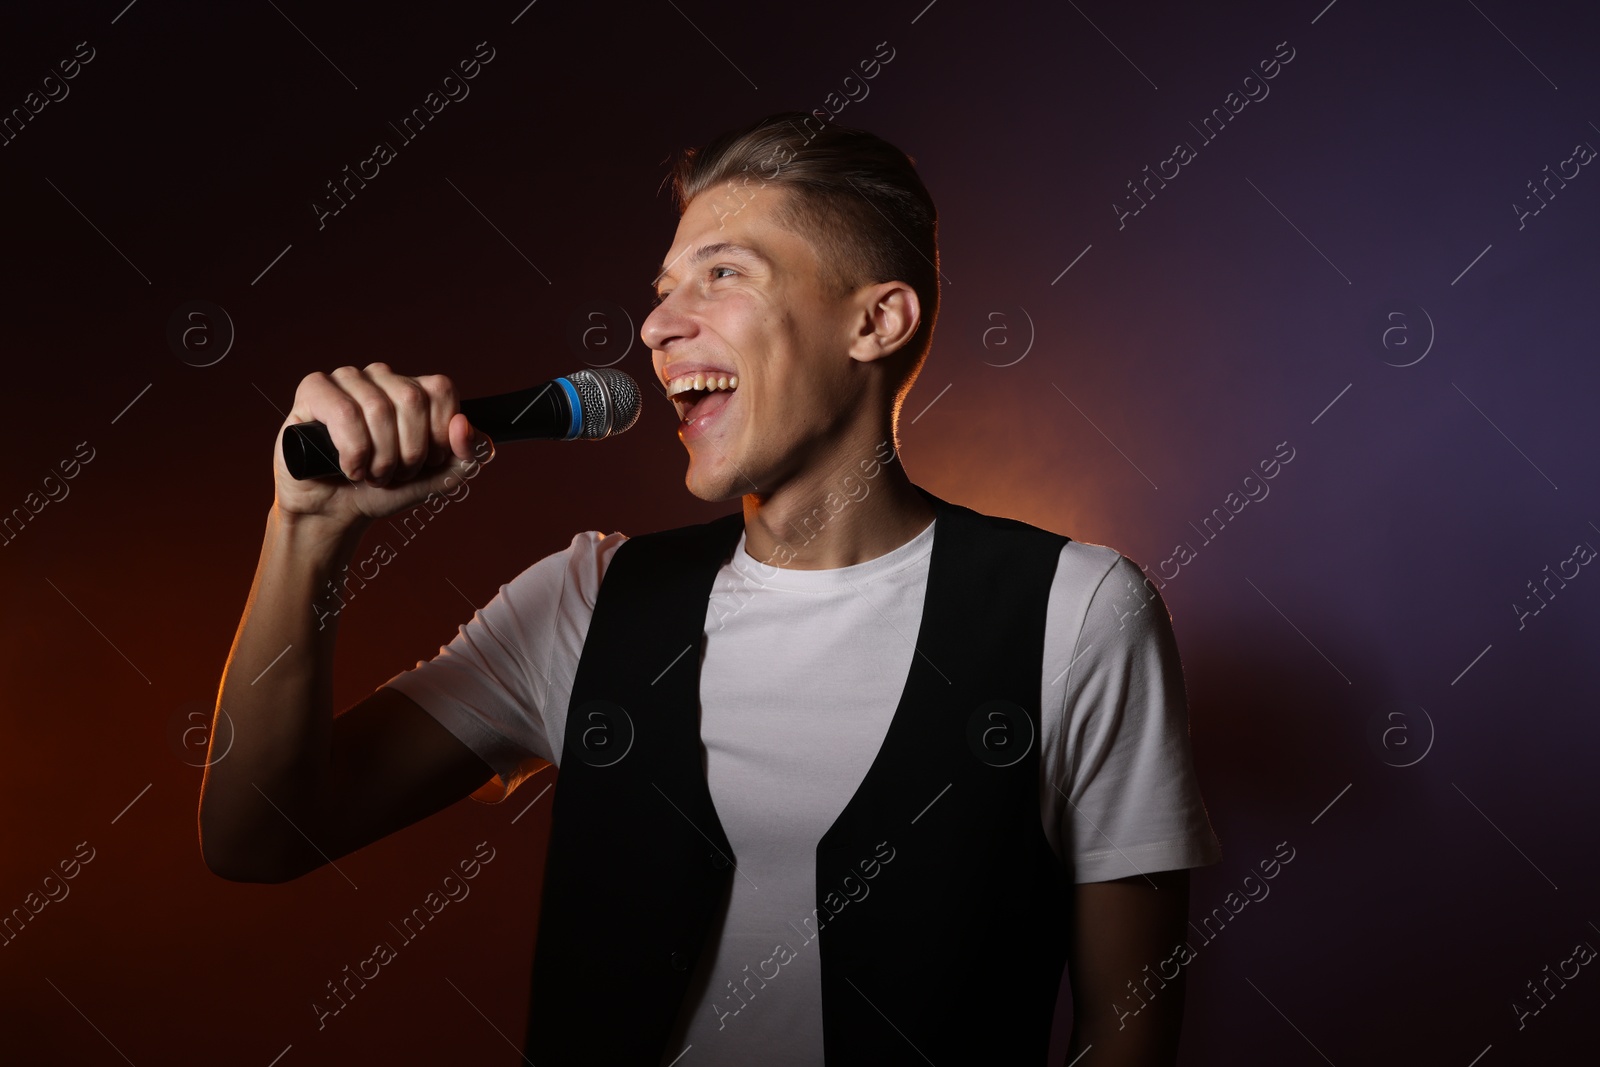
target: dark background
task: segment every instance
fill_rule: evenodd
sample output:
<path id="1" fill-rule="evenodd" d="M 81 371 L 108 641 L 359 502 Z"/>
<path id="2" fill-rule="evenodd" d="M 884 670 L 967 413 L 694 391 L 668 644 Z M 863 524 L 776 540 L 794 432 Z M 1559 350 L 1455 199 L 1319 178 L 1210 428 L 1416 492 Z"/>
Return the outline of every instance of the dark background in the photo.
<path id="1" fill-rule="evenodd" d="M 1118 548 L 1160 577 L 1183 542 L 1193 554 L 1163 586 L 1185 661 L 1198 774 L 1225 860 L 1195 872 L 1191 908 L 1198 922 L 1284 841 L 1296 857 L 1191 963 L 1183 1064 L 1543 1064 L 1591 1055 L 1600 975 L 1587 966 L 1519 1028 L 1513 1003 L 1584 941 L 1600 947 L 1594 567 L 1534 600 L 1529 588 L 1600 537 L 1594 348 L 1600 175 L 1586 165 L 1533 217 L 1529 184 L 1600 138 L 1592 4 L 1478 2 L 1188 5 L 895 3 L 778 5 L 509 3 L 323 8 L 296 0 L 228 5 L 117 0 L 8 10 L 0 40 L 0 107 L 8 113 L 84 40 L 95 56 L 0 154 L 5 215 L 3 513 L 67 487 L 0 548 L 4 615 L 0 912 L 10 913 L 85 841 L 95 857 L 0 953 L 0 1059 L 27 1064 L 517 1063 L 548 814 L 547 770 L 499 807 L 468 802 L 292 884 L 246 887 L 207 873 L 195 834 L 203 730 L 249 586 L 272 493 L 269 449 L 302 376 L 380 359 L 407 373 L 449 373 L 466 396 L 518 389 L 591 363 L 650 374 L 638 327 L 676 218 L 661 182 L 671 153 L 776 109 L 821 107 L 885 40 L 895 55 L 836 121 L 875 130 L 913 155 L 941 210 L 943 304 L 930 359 L 904 410 L 903 459 L 913 479 L 945 498 Z M 513 444 L 344 611 L 335 688 L 341 709 L 436 649 L 504 582 L 584 529 L 646 532 L 728 512 L 689 496 L 671 408 L 652 394 L 637 428 L 603 444 Z M 310 1004 L 483 840 L 497 851 L 480 877 L 321 1031 Z M 320 230 L 310 204 L 484 40 L 496 56 L 423 133 Z M 1209 144 L 1193 128 L 1282 43 L 1295 57 Z M 1286 441 L 1295 459 L 1210 541 L 1199 523 Z M 1120 229 L 1113 203 L 1182 139 L 1197 157 Z M 585 349 L 569 335 L 595 300 L 621 309 Z M 168 327 L 191 300 L 209 309 L 183 345 Z M 69 482 L 45 481 L 84 441 L 94 453 Z"/>

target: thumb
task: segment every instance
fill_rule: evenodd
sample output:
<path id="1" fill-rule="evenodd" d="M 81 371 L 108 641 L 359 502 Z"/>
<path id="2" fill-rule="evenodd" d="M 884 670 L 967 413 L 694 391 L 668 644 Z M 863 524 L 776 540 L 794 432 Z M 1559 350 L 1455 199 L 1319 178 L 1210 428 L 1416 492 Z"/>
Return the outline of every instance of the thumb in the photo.
<path id="1" fill-rule="evenodd" d="M 458 412 L 452 418 L 447 429 L 450 448 L 450 459 L 418 482 L 418 489 L 426 494 L 439 491 L 453 491 L 458 484 L 477 475 L 483 466 L 494 458 L 496 448 L 488 434 L 473 426 L 464 414 Z"/>
<path id="2" fill-rule="evenodd" d="M 489 435 L 473 425 L 464 413 L 457 412 L 452 418 L 447 428 L 447 434 L 454 459 L 452 466 L 468 474 L 475 474 L 479 465 L 492 461 L 495 451 L 493 442 Z"/>

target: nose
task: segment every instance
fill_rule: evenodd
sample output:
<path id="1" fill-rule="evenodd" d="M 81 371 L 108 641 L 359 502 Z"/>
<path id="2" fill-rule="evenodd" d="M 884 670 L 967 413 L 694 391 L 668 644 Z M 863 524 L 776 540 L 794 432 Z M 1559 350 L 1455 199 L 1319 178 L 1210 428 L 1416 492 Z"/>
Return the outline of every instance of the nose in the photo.
<path id="1" fill-rule="evenodd" d="M 672 340 L 691 334 L 694 328 L 692 317 L 685 313 L 681 297 L 675 291 L 655 307 L 641 325 L 640 336 L 650 350 L 663 351 Z"/>

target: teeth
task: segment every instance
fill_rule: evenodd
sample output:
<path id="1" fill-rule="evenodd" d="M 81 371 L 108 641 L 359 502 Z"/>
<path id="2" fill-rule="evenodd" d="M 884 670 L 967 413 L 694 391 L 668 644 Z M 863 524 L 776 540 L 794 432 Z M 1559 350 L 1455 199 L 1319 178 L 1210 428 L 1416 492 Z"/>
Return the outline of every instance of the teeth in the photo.
<path id="1" fill-rule="evenodd" d="M 685 375 L 673 379 L 668 383 L 666 392 L 669 397 L 691 390 L 709 391 L 732 390 L 737 388 L 739 380 L 737 376 L 719 375 L 708 375 L 702 372 L 692 375 Z"/>
<path id="2" fill-rule="evenodd" d="M 708 374 L 702 372 L 691 375 L 685 375 L 669 380 L 665 394 L 672 400 L 681 420 L 687 418 L 692 399 L 682 395 L 691 391 L 709 392 L 714 391 L 734 391 L 740 382 L 736 375 Z"/>

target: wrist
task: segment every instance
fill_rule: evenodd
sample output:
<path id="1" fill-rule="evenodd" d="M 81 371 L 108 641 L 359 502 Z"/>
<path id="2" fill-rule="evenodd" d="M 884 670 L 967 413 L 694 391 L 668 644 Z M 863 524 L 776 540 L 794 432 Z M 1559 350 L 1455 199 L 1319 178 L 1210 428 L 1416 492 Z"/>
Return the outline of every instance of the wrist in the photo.
<path id="1" fill-rule="evenodd" d="M 348 518 L 338 518 L 318 514 L 298 513 L 283 509 L 275 500 L 269 511 L 268 522 L 287 546 L 337 557 L 346 557 L 354 552 L 366 530 L 372 523 L 371 517 L 359 515 Z"/>

